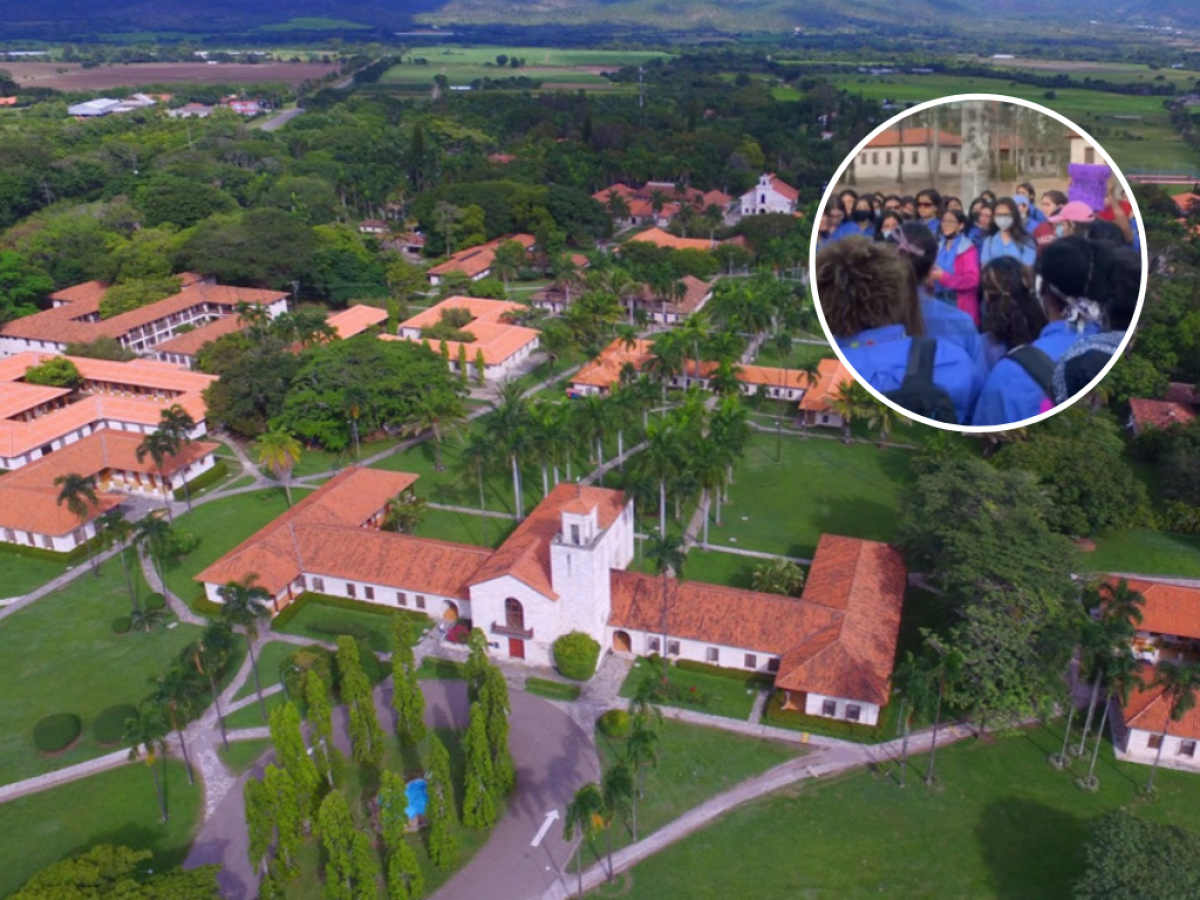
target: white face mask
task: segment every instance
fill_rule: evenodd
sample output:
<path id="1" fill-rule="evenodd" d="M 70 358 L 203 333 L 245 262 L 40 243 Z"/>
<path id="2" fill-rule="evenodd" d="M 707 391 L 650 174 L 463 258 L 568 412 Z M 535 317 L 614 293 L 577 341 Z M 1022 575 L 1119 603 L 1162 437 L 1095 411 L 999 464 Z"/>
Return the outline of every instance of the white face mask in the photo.
<path id="1" fill-rule="evenodd" d="M 996 216 L 994 219 L 996 226 L 1000 231 L 1005 232 L 1011 229 L 1014 223 L 1013 217 L 1005 215 L 1003 216 Z"/>

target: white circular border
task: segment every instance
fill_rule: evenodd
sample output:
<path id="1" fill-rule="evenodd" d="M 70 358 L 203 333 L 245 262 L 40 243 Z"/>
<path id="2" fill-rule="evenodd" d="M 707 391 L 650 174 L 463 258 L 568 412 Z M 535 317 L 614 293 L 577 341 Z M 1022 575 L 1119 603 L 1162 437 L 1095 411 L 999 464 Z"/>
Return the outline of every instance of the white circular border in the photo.
<path id="1" fill-rule="evenodd" d="M 918 104 L 889 119 L 866 136 L 844 160 L 829 183 L 819 205 L 816 217 L 819 221 L 820 211 L 825 208 L 849 165 L 876 136 L 892 127 L 896 122 L 927 109 L 955 102 L 978 101 L 1000 102 L 1024 106 L 1056 120 L 1086 140 L 1097 150 L 1118 179 L 1133 210 L 1136 226 L 1141 232 L 1140 252 L 1142 269 L 1138 301 L 1132 321 L 1116 352 L 1102 370 L 1085 388 L 1052 409 L 1026 419 L 993 427 L 961 425 L 935 421 L 912 413 L 886 397 L 862 378 L 848 361 L 832 335 L 824 317 L 817 289 L 816 255 L 819 230 L 813 227 L 809 255 L 809 275 L 815 310 L 825 335 L 838 358 L 858 382 L 873 396 L 906 418 L 949 431 L 968 434 L 994 434 L 1017 429 L 1042 421 L 1072 406 L 1102 381 L 1124 353 L 1137 327 L 1146 297 L 1148 278 L 1148 250 L 1143 220 L 1135 197 L 1123 173 L 1100 143 L 1085 131 L 1061 114 L 1028 100 L 996 94 L 958 94 Z"/>

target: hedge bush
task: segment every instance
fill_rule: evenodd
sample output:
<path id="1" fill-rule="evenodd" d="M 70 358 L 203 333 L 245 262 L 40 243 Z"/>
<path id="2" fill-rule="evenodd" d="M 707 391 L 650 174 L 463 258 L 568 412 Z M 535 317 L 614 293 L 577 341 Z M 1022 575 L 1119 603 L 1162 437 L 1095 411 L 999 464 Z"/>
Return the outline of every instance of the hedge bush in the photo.
<path id="1" fill-rule="evenodd" d="M 591 636 L 579 631 L 573 631 L 556 639 L 553 644 L 555 667 L 563 676 L 578 681 L 588 681 L 595 673 L 601 647 Z"/>
<path id="2" fill-rule="evenodd" d="M 224 460 L 218 459 L 212 468 L 201 474 L 188 483 L 187 487 L 193 497 L 199 491 L 221 480 L 229 474 L 228 467 Z M 183 501 L 188 496 L 184 489 L 180 488 L 173 491 L 174 500 Z"/>
<path id="3" fill-rule="evenodd" d="M 749 670 L 728 668 L 702 662 L 683 659 L 674 662 L 675 667 L 681 670 L 716 676 L 740 682 L 749 685 L 758 685 L 764 687 L 772 686 L 774 682 L 774 675 Z"/>
<path id="4" fill-rule="evenodd" d="M 79 716 L 69 713 L 62 713 L 45 717 L 36 724 L 33 733 L 34 743 L 38 750 L 44 753 L 54 753 L 64 750 L 75 742 L 81 734 L 82 724 Z"/>
<path id="5" fill-rule="evenodd" d="M 145 608 L 149 610 L 160 610 L 164 608 L 166 604 L 164 594 L 155 592 L 146 597 L 144 604 Z"/>
<path id="6" fill-rule="evenodd" d="M 137 716 L 137 708 L 127 704 L 118 704 L 107 708 L 98 715 L 93 725 L 93 736 L 98 743 L 109 745 L 122 741 L 126 733 L 126 721 Z"/>
<path id="7" fill-rule="evenodd" d="M 281 669 L 290 697 L 301 698 L 305 697 L 304 684 L 308 671 L 315 671 L 325 684 L 328 691 L 332 694 L 335 690 L 335 676 L 334 653 L 319 645 L 312 645 L 298 648 L 286 656 L 281 664 Z"/>
<path id="8" fill-rule="evenodd" d="M 578 699 L 581 693 L 581 688 L 576 685 L 563 683 L 531 676 L 526 679 L 525 686 L 526 692 L 549 699 L 571 701 Z"/>
<path id="9" fill-rule="evenodd" d="M 600 716 L 598 722 L 599 729 L 605 736 L 615 739 L 622 739 L 628 735 L 631 725 L 630 715 L 627 711 L 620 709 L 611 709 Z"/>
<path id="10" fill-rule="evenodd" d="M 131 617 L 122 615 L 113 619 L 111 627 L 114 634 L 121 635 L 127 634 L 131 629 Z"/>
<path id="11" fill-rule="evenodd" d="M 5 544 L 0 551 L 0 559 L 4 553 L 10 553 L 17 556 L 65 564 L 77 561 L 84 558 L 94 550 L 98 549 L 98 539 L 94 537 L 68 551 L 63 552 L 19 544 Z"/>
<path id="12" fill-rule="evenodd" d="M 372 685 L 377 685 L 387 678 L 391 673 L 390 665 L 381 660 L 368 641 L 364 639 L 356 639 L 362 668 Z"/>

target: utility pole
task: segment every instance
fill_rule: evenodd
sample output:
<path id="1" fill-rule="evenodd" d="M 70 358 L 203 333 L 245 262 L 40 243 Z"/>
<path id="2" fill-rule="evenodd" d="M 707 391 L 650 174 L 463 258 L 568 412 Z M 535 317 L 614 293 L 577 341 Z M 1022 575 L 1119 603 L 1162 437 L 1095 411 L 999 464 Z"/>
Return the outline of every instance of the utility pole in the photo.
<path id="1" fill-rule="evenodd" d="M 940 173 L 940 160 L 941 156 L 940 141 L 940 120 L 939 107 L 935 106 L 931 110 L 933 155 L 931 162 L 931 188 L 937 191 L 939 186 L 938 177 Z"/>
<path id="2" fill-rule="evenodd" d="M 963 148 L 961 160 L 961 193 L 964 198 L 976 198 L 989 186 L 989 133 L 984 129 L 985 101 L 965 101 L 962 106 L 962 124 Z"/>

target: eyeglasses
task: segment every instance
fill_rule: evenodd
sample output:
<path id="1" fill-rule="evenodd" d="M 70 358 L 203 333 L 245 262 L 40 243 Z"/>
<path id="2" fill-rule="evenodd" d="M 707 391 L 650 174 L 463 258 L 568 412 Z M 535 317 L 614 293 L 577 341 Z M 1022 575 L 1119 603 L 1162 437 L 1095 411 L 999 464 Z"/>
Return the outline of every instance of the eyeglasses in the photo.
<path id="1" fill-rule="evenodd" d="M 935 206 L 935 204 L 928 202 L 922 201 L 917 204 L 918 207 L 926 208 Z"/>

